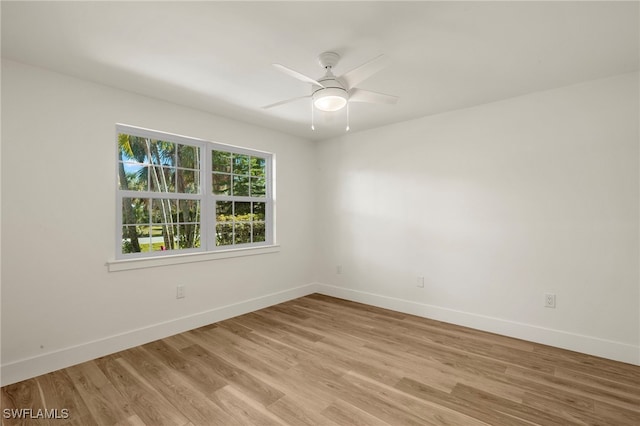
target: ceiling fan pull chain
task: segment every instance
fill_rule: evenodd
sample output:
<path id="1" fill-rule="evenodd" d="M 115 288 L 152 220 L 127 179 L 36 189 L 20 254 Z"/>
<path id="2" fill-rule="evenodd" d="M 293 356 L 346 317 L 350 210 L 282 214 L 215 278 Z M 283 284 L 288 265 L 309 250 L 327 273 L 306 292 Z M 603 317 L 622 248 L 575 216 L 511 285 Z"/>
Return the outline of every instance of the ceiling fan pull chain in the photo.
<path id="1" fill-rule="evenodd" d="M 347 120 L 346 129 L 347 133 L 350 129 L 349 120 L 349 102 L 347 102 L 346 109 Z"/>
<path id="2" fill-rule="evenodd" d="M 314 108 L 313 99 L 311 102 L 311 128 L 314 132 L 315 131 L 314 120 Z"/>

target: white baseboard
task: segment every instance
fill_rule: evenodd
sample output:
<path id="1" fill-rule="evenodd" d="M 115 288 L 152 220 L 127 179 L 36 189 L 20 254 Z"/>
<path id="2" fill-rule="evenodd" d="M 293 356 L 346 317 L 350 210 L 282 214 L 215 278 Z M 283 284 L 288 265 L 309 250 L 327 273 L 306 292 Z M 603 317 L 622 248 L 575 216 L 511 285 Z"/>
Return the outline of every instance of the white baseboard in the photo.
<path id="1" fill-rule="evenodd" d="M 33 357 L 12 362 L 0 366 L 0 377 L 2 386 L 14 383 L 120 351 L 203 326 L 257 310 L 316 292 L 317 284 L 308 284 L 302 286 L 266 295 L 187 316 L 114 335 L 47 353 Z"/>
<path id="2" fill-rule="evenodd" d="M 414 315 L 454 324 L 547 345 L 637 365 L 640 365 L 640 347 L 620 342 L 613 341 L 518 322 L 466 312 L 454 310 L 432 305 L 365 292 L 321 283 L 317 283 L 317 292 L 322 294 Z"/>

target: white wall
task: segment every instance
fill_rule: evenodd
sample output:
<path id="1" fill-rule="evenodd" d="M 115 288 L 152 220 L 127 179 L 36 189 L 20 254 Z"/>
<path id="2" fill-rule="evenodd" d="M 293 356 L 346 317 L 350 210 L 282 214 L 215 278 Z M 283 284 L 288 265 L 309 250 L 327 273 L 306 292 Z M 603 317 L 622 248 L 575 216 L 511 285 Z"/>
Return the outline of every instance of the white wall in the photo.
<path id="1" fill-rule="evenodd" d="M 348 135 L 318 144 L 319 184 L 319 254 L 317 275 L 325 293 L 633 363 L 640 363 L 639 214 L 639 138 L 638 73 L 634 73 L 526 96 Z M 557 294 L 557 309 L 543 308 L 543 293 Z M 416 288 L 417 276 L 425 276 L 425 288 Z M 336 265 L 342 265 L 342 275 L 336 274 Z"/>
<path id="2" fill-rule="evenodd" d="M 308 141 L 271 131 L 9 61 L 2 62 L 2 383 L 9 383 L 216 320 L 312 292 L 311 220 L 313 176 L 307 171 L 314 158 L 314 145 Z M 118 122 L 273 152 L 277 160 L 277 239 L 282 248 L 279 253 L 129 271 L 108 272 L 104 262 L 114 258 L 115 196 L 115 126 Z M 186 284 L 187 298 L 176 300 L 176 284 Z"/>

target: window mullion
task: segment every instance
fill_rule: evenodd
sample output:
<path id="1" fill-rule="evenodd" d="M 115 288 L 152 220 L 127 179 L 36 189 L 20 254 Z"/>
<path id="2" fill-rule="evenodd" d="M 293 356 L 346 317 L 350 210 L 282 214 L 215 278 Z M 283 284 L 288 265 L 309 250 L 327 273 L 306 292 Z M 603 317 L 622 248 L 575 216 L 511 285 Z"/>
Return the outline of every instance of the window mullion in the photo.
<path id="1" fill-rule="evenodd" d="M 274 237 L 275 227 L 275 185 L 273 173 L 273 167 L 275 160 L 272 156 L 269 161 L 267 161 L 265 165 L 266 194 L 265 225 L 265 241 L 269 244 L 273 244 L 275 241 Z"/>
<path id="2" fill-rule="evenodd" d="M 210 251 L 215 249 L 216 245 L 216 237 L 215 228 L 216 224 L 215 215 L 215 201 L 212 195 L 212 147 L 206 144 L 203 148 L 203 158 L 201 180 L 203 183 L 201 189 L 203 209 L 201 217 L 202 228 L 206 237 L 206 250 Z"/>
<path id="3" fill-rule="evenodd" d="M 263 197 L 241 196 L 214 195 L 211 196 L 217 201 L 226 201 L 249 202 L 267 202 L 268 198 Z"/>
<path id="4" fill-rule="evenodd" d="M 175 199 L 196 200 L 200 200 L 203 196 L 200 194 L 187 193 L 165 192 L 135 191 L 129 190 L 119 190 L 118 195 L 125 198 L 143 198 L 166 199 Z"/>

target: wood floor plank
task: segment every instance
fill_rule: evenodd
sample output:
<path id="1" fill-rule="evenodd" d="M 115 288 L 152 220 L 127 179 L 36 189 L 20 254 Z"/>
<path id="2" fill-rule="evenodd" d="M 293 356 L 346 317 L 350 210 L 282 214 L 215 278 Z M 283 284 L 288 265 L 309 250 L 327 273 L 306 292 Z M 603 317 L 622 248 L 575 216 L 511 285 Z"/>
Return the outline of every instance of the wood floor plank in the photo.
<path id="1" fill-rule="evenodd" d="M 411 315 L 408 315 L 401 320 L 384 319 L 385 321 L 396 324 L 402 329 L 415 330 L 425 333 L 439 333 L 463 339 L 471 339 L 483 341 L 492 345 L 496 344 L 524 351 L 533 351 L 536 346 L 535 343 L 487 332 L 476 330 L 466 327 L 449 324 L 439 321 L 427 319 Z"/>
<path id="2" fill-rule="evenodd" d="M 65 370 L 59 370 L 52 373 L 36 377 L 35 379 L 39 386 L 43 399 L 43 405 L 50 409 L 68 409 L 68 419 L 62 419 L 55 421 L 56 425 L 63 426 L 79 425 L 88 426 L 96 423 L 84 401 Z"/>
<path id="3" fill-rule="evenodd" d="M 282 376 L 282 380 L 290 391 L 288 395 L 292 395 L 299 400 L 303 400 L 305 405 L 319 413 L 337 400 L 334 392 L 333 385 L 345 374 L 347 370 L 325 364 L 320 356 L 315 359 L 311 358 L 290 369 Z"/>
<path id="4" fill-rule="evenodd" d="M 282 320 L 282 318 L 275 319 L 261 311 L 257 311 L 247 315 L 252 316 L 267 326 L 273 327 L 291 334 L 313 342 L 321 340 L 322 336 L 298 326 L 290 324 Z"/>
<path id="5" fill-rule="evenodd" d="M 394 401 L 363 390 L 352 384 L 340 382 L 331 384 L 331 388 L 340 399 L 346 403 L 353 406 L 386 423 L 413 426 L 432 425 L 436 423 L 426 421 Z"/>
<path id="6" fill-rule="evenodd" d="M 513 381 L 527 387 L 532 392 L 538 392 L 542 391 L 555 394 L 571 393 L 584 396 L 609 404 L 634 411 L 640 412 L 640 399 L 634 395 L 622 394 L 607 389 L 603 389 L 592 385 L 557 377 L 553 375 L 543 374 L 539 372 L 516 367 L 509 367 L 505 375 Z"/>
<path id="7" fill-rule="evenodd" d="M 391 426 L 391 424 L 383 421 L 360 409 L 341 400 L 337 400 L 321 411 L 321 414 L 339 425 L 366 426 Z"/>
<path id="8" fill-rule="evenodd" d="M 268 426 L 285 425 L 285 423 L 266 409 L 263 405 L 249 398 L 242 392 L 237 390 L 231 385 L 228 385 L 218 390 L 210 397 L 216 404 L 223 408 L 228 415 L 233 419 L 234 424 L 241 425 L 263 425 Z"/>
<path id="9" fill-rule="evenodd" d="M 161 340 L 170 346 L 179 351 L 193 344 L 193 342 L 186 337 L 184 333 L 174 335 Z"/>
<path id="10" fill-rule="evenodd" d="M 128 402 L 124 396 L 117 391 L 113 385 L 97 366 L 94 361 L 90 361 L 77 365 L 70 369 L 66 370 L 68 374 L 88 408 L 94 420 L 99 424 L 110 424 L 117 423 L 120 419 L 129 417 L 135 414 L 131 409 Z"/>
<path id="11" fill-rule="evenodd" d="M 595 410 L 596 403 L 592 400 L 587 403 L 583 401 L 568 402 L 548 397 L 538 394 L 531 394 L 527 393 L 523 399 L 523 404 L 530 407 L 544 411 L 550 411 L 567 420 L 567 423 L 583 425 L 614 425 L 618 423 L 618 419 L 623 415 L 622 409 L 616 408 L 613 418 L 608 411 Z M 640 424 L 640 416 L 630 416 L 629 421 L 635 420 Z"/>
<path id="12" fill-rule="evenodd" d="M 121 361 L 120 363 L 117 355 L 99 358 L 95 362 L 101 370 L 113 385 L 131 404 L 131 409 L 137 414 L 131 419 L 147 424 L 160 426 L 167 425 L 167 426 L 186 423 L 188 419 L 155 389 L 137 374 L 131 374 L 131 368 L 127 369 L 125 365 Z"/>
<path id="13" fill-rule="evenodd" d="M 299 399 L 294 397 L 284 396 L 284 397 L 275 402 L 267 407 L 269 411 L 280 417 L 283 421 L 290 425 L 321 426 L 336 426 L 336 424 L 330 419 L 321 415 L 306 404 L 302 403 Z"/>
<path id="14" fill-rule="evenodd" d="M 551 413 L 546 410 L 541 410 L 522 404 L 517 404 L 509 400 L 494 395 L 488 392 L 462 384 L 458 384 L 452 392 L 452 395 L 470 402 L 476 405 L 481 405 L 503 413 L 518 419 L 525 421 L 552 426 L 562 426 L 567 425 L 568 421 L 556 413 Z"/>
<path id="15" fill-rule="evenodd" d="M 599 401 L 595 401 L 595 407 L 594 409 L 595 413 L 604 418 L 611 419 L 611 424 L 621 424 L 640 425 L 640 407 L 636 407 L 636 409 L 621 408 L 621 407 Z"/>
<path id="16" fill-rule="evenodd" d="M 561 367 L 557 367 L 554 373 L 555 377 L 561 378 L 598 388 L 604 391 L 616 393 L 623 395 L 629 395 L 640 398 L 640 383 L 636 384 L 621 383 L 621 382 L 608 378 L 604 378 L 596 375 L 579 372 L 574 370 Z"/>
<path id="17" fill-rule="evenodd" d="M 192 359 L 185 357 L 183 352 L 177 350 L 165 341 L 161 340 L 142 346 L 145 350 L 147 350 L 162 363 L 173 371 L 180 374 L 180 376 L 186 378 L 193 387 L 205 394 L 209 394 L 229 384 L 223 377 L 205 365 Z M 193 341 L 189 340 L 192 346 Z"/>
<path id="18" fill-rule="evenodd" d="M 237 374 L 233 372 L 242 372 L 238 377 L 228 379 L 237 387 L 253 393 L 255 398 L 263 404 L 267 405 L 282 397 L 288 389 L 282 382 L 283 373 L 289 368 L 280 369 L 261 360 L 258 353 L 248 353 L 240 348 L 231 345 L 224 339 L 220 341 L 216 340 L 216 336 L 212 336 L 208 331 L 202 334 L 197 334 L 195 339 L 206 351 L 215 351 L 217 356 L 226 364 L 222 367 L 228 371 L 224 374 Z"/>
<path id="19" fill-rule="evenodd" d="M 559 351 L 555 348 L 543 345 L 535 345 L 533 352 L 540 356 L 547 356 L 551 357 L 552 361 L 560 366 L 605 378 L 610 378 L 614 380 L 628 379 L 630 385 L 636 386 L 640 386 L 640 370 L 635 366 L 630 364 L 624 363 L 567 350 Z"/>
<path id="20" fill-rule="evenodd" d="M 36 378 L 9 385 L 2 388 L 2 397 L 0 401 L 2 408 L 11 410 L 30 409 L 35 412 L 45 408 L 40 394 L 40 390 L 37 384 Z M 28 425 L 32 423 L 19 411 L 15 412 L 15 416 L 5 419 L 3 410 L 3 421 L 7 426 Z M 37 423 L 44 426 L 51 423 L 47 420 L 42 420 Z"/>
<path id="21" fill-rule="evenodd" d="M 224 358 L 209 351 L 200 345 L 194 344 L 181 352 L 191 357 L 195 357 L 211 368 L 211 370 L 239 389 L 251 398 L 265 405 L 269 405 L 283 396 L 283 393 L 245 371 L 228 362 Z"/>
<path id="22" fill-rule="evenodd" d="M 393 358 L 411 359 L 408 377 L 420 382 L 427 377 L 431 386 L 442 390 L 449 391 L 458 383 L 464 383 L 471 386 L 480 386 L 494 394 L 520 403 L 524 390 L 504 380 L 499 380 L 504 374 L 507 367 L 500 363 L 494 363 L 494 367 L 487 364 L 486 360 L 469 357 L 460 357 L 457 351 L 450 352 L 448 359 L 446 352 L 437 347 L 430 346 L 415 350 L 409 347 L 388 345 L 378 342 L 377 348 L 366 348 L 379 351 Z"/>
<path id="23" fill-rule="evenodd" d="M 181 426 L 288 425 L 489 425 L 512 426 L 535 425 L 597 425 L 636 426 L 640 424 L 640 367 L 515 339 L 353 302 L 315 294 L 216 323 L 2 388 L 0 403 L 8 409 L 70 409 L 68 420 L 1 419 L 2 426 L 27 425 L 83 426 L 98 425 L 177 425 Z"/>
<path id="24" fill-rule="evenodd" d="M 137 415 L 133 415 L 128 418 L 116 423 L 117 426 L 147 426 L 147 424 Z"/>
<path id="25" fill-rule="evenodd" d="M 360 313 L 364 316 L 374 317 L 377 316 L 381 316 L 385 318 L 389 318 L 402 319 L 406 318 L 407 314 L 402 313 L 376 307 L 356 302 L 315 293 L 308 296 L 306 299 L 322 303 L 327 306 L 333 307 L 338 306 L 349 309 L 353 309 L 354 312 Z"/>
<path id="26" fill-rule="evenodd" d="M 242 342 L 241 338 L 227 331 L 220 326 L 218 329 L 194 335 L 194 341 L 202 345 L 211 350 L 213 348 L 228 361 L 244 369 L 245 366 L 266 376 L 277 377 L 281 372 L 286 370 L 295 364 L 288 363 L 262 350 L 258 346 Z"/>
<path id="27" fill-rule="evenodd" d="M 296 365 L 301 360 L 306 358 L 306 352 L 287 344 L 285 344 L 274 338 L 269 336 L 254 332 L 239 335 L 243 338 L 266 350 L 270 350 L 275 356 L 280 357 L 283 362 L 286 362 L 292 365 Z M 231 330 L 236 327 L 245 327 L 232 320 L 227 320 L 223 326 L 225 329 L 230 322 L 232 327 L 226 329 Z"/>
<path id="28" fill-rule="evenodd" d="M 389 386 L 353 372 L 349 372 L 341 380 L 355 386 L 363 392 L 365 392 L 370 396 L 385 399 L 389 402 L 409 411 L 422 419 L 429 424 L 460 425 L 477 426 L 486 425 L 488 424 L 464 413 L 459 411 L 454 410 L 430 400 L 417 398 L 394 387 Z"/>
<path id="29" fill-rule="evenodd" d="M 121 353 L 121 357 L 133 368 L 165 398 L 170 401 L 186 417 L 195 424 L 200 425 L 208 424 L 217 425 L 229 425 L 232 420 L 222 409 L 207 398 L 207 394 L 197 389 L 189 377 L 183 376 L 156 358 L 148 351 L 139 346 Z"/>
<path id="30" fill-rule="evenodd" d="M 409 378 L 404 378 L 396 384 L 395 388 L 415 397 L 426 400 L 451 409 L 457 411 L 475 419 L 491 424 L 499 424 L 505 426 L 516 426 L 529 425 L 530 423 L 510 416 L 504 415 L 501 411 L 487 407 L 481 404 L 476 404 L 465 399 L 460 398 L 450 392 L 445 392 L 436 388 Z"/>

